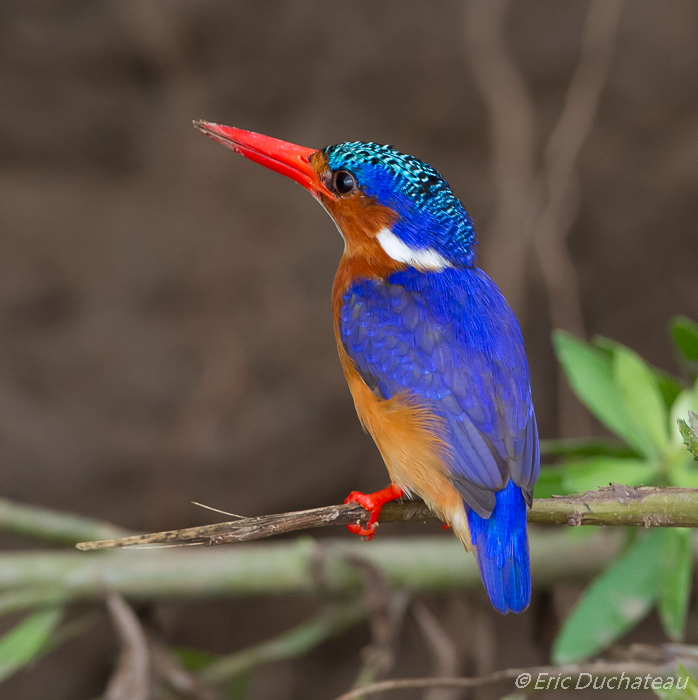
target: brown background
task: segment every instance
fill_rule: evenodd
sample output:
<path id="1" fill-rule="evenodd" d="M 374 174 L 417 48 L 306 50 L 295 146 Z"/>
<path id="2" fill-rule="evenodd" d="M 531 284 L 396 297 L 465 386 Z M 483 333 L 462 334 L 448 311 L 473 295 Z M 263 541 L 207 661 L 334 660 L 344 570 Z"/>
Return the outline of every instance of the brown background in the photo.
<path id="1" fill-rule="evenodd" d="M 193 499 L 249 516 L 338 502 L 351 490 L 384 487 L 387 476 L 371 440 L 362 434 L 336 359 L 328 298 L 342 243 L 329 219 L 300 188 L 210 142 L 190 126 L 199 117 L 247 128 L 312 147 L 356 139 L 387 142 L 434 165 L 444 174 L 476 222 L 484 265 L 514 298 L 527 345 L 542 438 L 558 436 L 556 367 L 549 340 L 551 323 L 543 280 L 531 253 L 503 266 L 487 235 L 498 204 L 491 166 L 490 117 L 471 72 L 464 3 L 450 1 L 160 0 L 4 0 L 0 5 L 0 439 L 0 493 L 8 498 L 104 518 L 133 529 L 162 529 L 200 523 L 207 517 L 188 503 Z M 698 317 L 696 221 L 698 214 L 698 4 L 690 0 L 631 0 L 624 9 L 607 84 L 578 164 L 580 208 L 569 237 L 587 334 L 602 334 L 624 342 L 664 369 L 676 371 L 665 327 L 675 313 Z M 559 114 L 579 56 L 586 1 L 522 0 L 510 4 L 505 39 L 535 101 L 537 158 Z M 464 600 L 442 598 L 429 603 L 448 620 L 464 662 L 461 671 L 546 660 L 550 634 L 545 600 L 521 619 L 489 617 Z M 167 607 L 162 613 L 172 640 L 220 652 L 242 648 L 304 618 L 312 604 L 283 601 Z M 99 694 L 113 662 L 114 640 L 105 626 L 0 687 L 1 697 L 89 698 Z M 249 698 L 328 698 L 350 685 L 367 632 L 358 631 L 297 663 L 277 665 L 255 675 Z M 429 670 L 410 625 L 397 674 Z M 524 275 L 525 287 L 509 290 L 516 274 Z M 489 638 L 495 651 L 477 661 Z"/>

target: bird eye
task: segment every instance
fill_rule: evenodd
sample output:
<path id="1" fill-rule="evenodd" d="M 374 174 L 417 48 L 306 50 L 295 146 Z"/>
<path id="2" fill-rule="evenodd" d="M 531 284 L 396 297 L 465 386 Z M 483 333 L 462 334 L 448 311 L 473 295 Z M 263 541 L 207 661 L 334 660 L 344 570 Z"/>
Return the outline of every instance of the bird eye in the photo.
<path id="1" fill-rule="evenodd" d="M 334 188 L 339 194 L 344 195 L 351 193 L 357 188 L 357 183 L 355 177 L 350 172 L 343 170 L 338 170 L 333 175 L 333 182 Z"/>

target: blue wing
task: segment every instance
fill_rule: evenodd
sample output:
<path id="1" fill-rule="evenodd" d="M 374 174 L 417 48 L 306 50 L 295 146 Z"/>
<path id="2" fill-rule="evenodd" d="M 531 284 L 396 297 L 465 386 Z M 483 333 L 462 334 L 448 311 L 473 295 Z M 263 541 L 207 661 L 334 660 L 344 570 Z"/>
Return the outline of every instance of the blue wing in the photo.
<path id="1" fill-rule="evenodd" d="M 420 272 L 411 268 L 385 279 L 360 279 L 344 293 L 340 324 L 341 341 L 368 385 L 386 399 L 405 390 L 422 398 L 445 423 L 445 439 L 452 451 L 451 478 L 467 504 L 482 518 L 489 518 L 495 507 L 495 494 L 503 490 L 510 479 L 520 487 L 529 506 L 539 469 L 538 435 L 531 398 L 528 367 L 517 320 L 497 286 L 478 268 L 448 268 L 439 272 Z"/>

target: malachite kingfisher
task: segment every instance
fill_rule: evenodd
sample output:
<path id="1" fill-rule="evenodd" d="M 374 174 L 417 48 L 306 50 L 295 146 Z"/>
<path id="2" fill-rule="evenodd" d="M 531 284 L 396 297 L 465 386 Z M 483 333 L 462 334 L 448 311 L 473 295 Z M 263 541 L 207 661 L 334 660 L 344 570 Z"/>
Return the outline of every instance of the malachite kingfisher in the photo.
<path id="1" fill-rule="evenodd" d="M 523 340 L 515 315 L 494 282 L 475 263 L 476 239 L 472 220 L 443 177 L 428 164 L 385 145 L 366 142 L 346 142 L 316 150 L 236 128 L 200 121 L 194 126 L 226 147 L 303 185 L 328 212 L 346 243 L 331 291 L 334 328 L 341 365 L 361 423 L 372 436 L 387 466 L 392 485 L 374 494 L 351 493 L 346 502 L 358 502 L 371 513 L 367 526 L 349 525 L 352 532 L 372 539 L 382 505 L 404 495 L 418 495 L 455 533 L 467 550 L 475 552 L 483 584 L 494 607 L 502 613 L 523 611 L 530 603 L 531 585 L 526 520 L 539 470 L 539 442 Z"/>

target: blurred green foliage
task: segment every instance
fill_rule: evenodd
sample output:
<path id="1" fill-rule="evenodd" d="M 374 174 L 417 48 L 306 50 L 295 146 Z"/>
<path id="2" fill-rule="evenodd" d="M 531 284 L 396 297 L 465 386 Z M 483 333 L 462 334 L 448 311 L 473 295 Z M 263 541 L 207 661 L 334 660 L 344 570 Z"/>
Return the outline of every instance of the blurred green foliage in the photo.
<path id="1" fill-rule="evenodd" d="M 684 382 L 650 365 L 633 351 L 619 343 L 598 336 L 589 344 L 561 331 L 554 333 L 553 342 L 557 356 L 575 393 L 596 418 L 617 437 L 617 441 L 599 439 L 560 441 L 544 444 L 543 454 L 560 458 L 560 465 L 543 467 L 534 496 L 539 497 L 588 491 L 611 484 L 698 487 L 698 415 L 698 324 L 684 317 L 677 317 L 671 321 L 671 335 L 685 378 Z M 683 639 L 692 579 L 692 532 L 678 528 L 655 528 L 645 533 L 629 532 L 626 546 L 615 562 L 590 585 L 565 622 L 554 644 L 553 662 L 570 663 L 591 657 L 622 636 L 655 606 L 666 635 L 675 642 Z"/>
<path id="2" fill-rule="evenodd" d="M 669 689 L 654 689 L 654 693 L 662 700 L 698 700 L 698 684 L 695 678 L 687 668 L 682 663 L 677 663 L 676 670 L 677 683 L 681 688 L 676 687 Z"/>
<path id="3" fill-rule="evenodd" d="M 34 659 L 42 655 L 51 645 L 51 640 L 56 631 L 62 616 L 60 607 L 49 607 L 30 614 L 0 638 L 0 682 L 14 673 Z"/>

